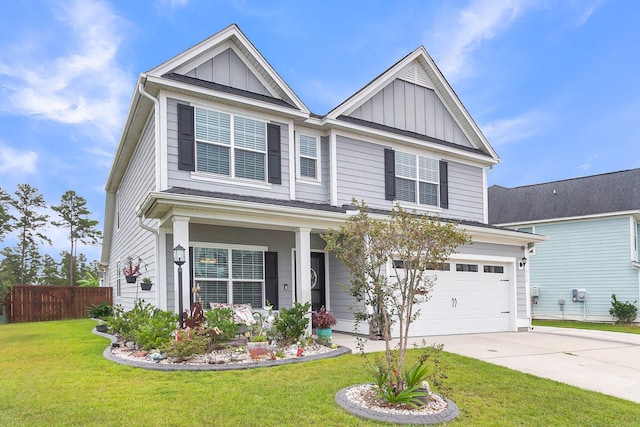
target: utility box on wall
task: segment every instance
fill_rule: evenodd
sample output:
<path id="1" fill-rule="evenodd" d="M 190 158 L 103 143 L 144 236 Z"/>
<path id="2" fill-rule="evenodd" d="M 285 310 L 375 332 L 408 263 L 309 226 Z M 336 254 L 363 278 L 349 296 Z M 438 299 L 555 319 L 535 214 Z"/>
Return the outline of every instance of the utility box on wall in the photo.
<path id="1" fill-rule="evenodd" d="M 531 297 L 539 297 L 539 287 L 537 286 L 531 286 Z"/>
<path id="2" fill-rule="evenodd" d="M 576 288 L 572 289 L 572 298 L 574 302 L 585 302 L 586 300 L 586 289 L 574 289 Z"/>

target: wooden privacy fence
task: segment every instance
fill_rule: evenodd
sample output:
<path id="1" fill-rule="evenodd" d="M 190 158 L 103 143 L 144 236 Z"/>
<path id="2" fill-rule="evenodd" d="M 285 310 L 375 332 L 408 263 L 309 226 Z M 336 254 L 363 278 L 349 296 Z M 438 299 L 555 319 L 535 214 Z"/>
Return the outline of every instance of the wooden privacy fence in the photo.
<path id="1" fill-rule="evenodd" d="M 45 321 L 84 318 L 87 317 L 86 309 L 92 305 L 106 302 L 113 305 L 112 287 L 87 287 L 65 286 L 43 286 L 17 285 L 12 287 L 10 296 L 8 300 L 7 313 L 9 323 Z"/>

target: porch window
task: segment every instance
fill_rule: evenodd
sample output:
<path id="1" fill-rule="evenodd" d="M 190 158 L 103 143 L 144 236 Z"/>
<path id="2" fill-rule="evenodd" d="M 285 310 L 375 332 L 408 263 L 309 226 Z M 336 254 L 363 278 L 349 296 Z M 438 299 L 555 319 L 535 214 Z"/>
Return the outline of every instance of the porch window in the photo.
<path id="1" fill-rule="evenodd" d="M 395 199 L 425 205 L 438 206 L 439 164 L 437 160 L 431 158 L 403 152 L 395 151 Z"/>
<path id="2" fill-rule="evenodd" d="M 264 271 L 264 255 L 263 251 L 223 248 L 194 247 L 194 281 L 200 285 L 201 291 L 200 295 L 204 307 L 208 307 L 210 302 L 234 304 L 250 304 L 254 307 L 263 307 Z"/>
<path id="3" fill-rule="evenodd" d="M 195 108 L 196 169 L 196 171 L 260 181 L 266 181 L 266 155 L 267 149 L 266 122 L 200 108 Z"/>

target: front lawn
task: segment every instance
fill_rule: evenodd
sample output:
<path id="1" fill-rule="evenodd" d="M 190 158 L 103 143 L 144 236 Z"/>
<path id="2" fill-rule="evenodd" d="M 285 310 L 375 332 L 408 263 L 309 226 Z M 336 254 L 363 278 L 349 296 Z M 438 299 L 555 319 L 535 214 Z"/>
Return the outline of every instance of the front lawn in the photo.
<path id="1" fill-rule="evenodd" d="M 334 395 L 341 388 L 370 380 L 364 370 L 362 356 L 352 355 L 301 364 L 238 371 L 180 372 L 149 371 L 116 364 L 104 359 L 102 353 L 109 341 L 90 332 L 96 322 L 90 320 L 65 321 L 0 325 L 0 426 L 201 426 L 353 426 L 386 425 L 358 419 L 342 410 L 334 401 Z M 448 367 L 448 382 L 454 389 L 449 397 L 460 407 L 461 415 L 453 424 L 463 426 L 526 426 L 531 425 L 576 426 L 633 426 L 640 418 L 640 405 L 521 373 L 473 359 L 446 353 L 442 358 Z"/>
<path id="2" fill-rule="evenodd" d="M 544 326 L 581 329 L 607 331 L 627 333 L 640 334 L 640 326 L 634 325 L 626 325 L 607 323 L 598 323 L 563 320 L 532 320 L 532 326 Z"/>

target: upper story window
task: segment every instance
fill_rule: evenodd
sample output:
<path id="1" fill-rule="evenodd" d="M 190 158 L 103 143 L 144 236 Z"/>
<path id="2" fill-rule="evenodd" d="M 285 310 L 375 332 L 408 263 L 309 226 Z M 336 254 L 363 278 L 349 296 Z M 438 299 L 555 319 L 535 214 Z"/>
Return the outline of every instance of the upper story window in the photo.
<path id="1" fill-rule="evenodd" d="M 267 140 L 267 123 L 258 120 L 195 107 L 196 171 L 266 182 Z"/>
<path id="2" fill-rule="evenodd" d="M 304 179 L 319 180 L 319 170 L 320 137 L 303 134 L 300 134 L 298 141 L 298 177 Z"/>
<path id="3" fill-rule="evenodd" d="M 438 206 L 439 165 L 439 161 L 428 157 L 397 151 L 395 153 L 395 199 L 425 205 Z"/>

